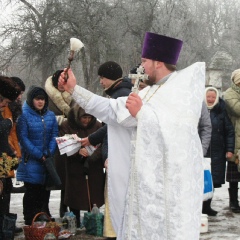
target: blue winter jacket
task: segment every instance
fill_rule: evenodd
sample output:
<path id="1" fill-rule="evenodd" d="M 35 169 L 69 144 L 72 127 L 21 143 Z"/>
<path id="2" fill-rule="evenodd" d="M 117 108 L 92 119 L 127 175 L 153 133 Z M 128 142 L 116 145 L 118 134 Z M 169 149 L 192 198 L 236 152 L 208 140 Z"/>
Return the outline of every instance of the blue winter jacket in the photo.
<path id="1" fill-rule="evenodd" d="M 58 136 L 58 126 L 55 115 L 52 111 L 46 110 L 42 116 L 29 106 L 26 101 L 23 106 L 23 110 L 22 114 L 19 118 L 17 124 L 17 131 L 22 153 L 22 159 L 17 170 L 17 180 L 26 182 L 34 184 L 39 184 L 44 185 L 46 180 L 46 167 L 41 159 L 43 156 L 48 156 L 48 149 L 51 155 L 53 155 L 57 146 L 55 138 Z"/>

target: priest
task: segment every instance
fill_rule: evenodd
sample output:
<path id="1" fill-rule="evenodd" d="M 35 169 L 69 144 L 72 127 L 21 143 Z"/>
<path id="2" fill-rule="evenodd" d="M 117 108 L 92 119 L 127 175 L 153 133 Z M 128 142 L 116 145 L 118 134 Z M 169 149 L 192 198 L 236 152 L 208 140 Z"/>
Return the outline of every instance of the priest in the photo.
<path id="1" fill-rule="evenodd" d="M 108 159 L 108 187 L 110 210 L 112 221 L 118 240 L 134 239 L 191 240 L 199 239 L 200 224 L 203 190 L 203 169 L 202 164 L 203 154 L 197 128 L 203 102 L 205 77 L 205 64 L 198 62 L 180 71 L 176 71 L 176 65 L 182 46 L 181 40 L 153 33 L 146 32 L 142 50 L 142 65 L 145 69 L 145 73 L 149 76 L 147 83 L 149 86 L 140 91 L 139 95 L 132 93 L 127 97 L 121 97 L 117 99 L 107 99 L 94 94 L 76 84 L 76 79 L 70 68 L 68 72 L 69 78 L 67 82 L 64 81 L 64 73 L 60 74 L 59 85 L 72 94 L 73 99 L 88 112 L 108 124 L 108 142 L 109 146 Z"/>

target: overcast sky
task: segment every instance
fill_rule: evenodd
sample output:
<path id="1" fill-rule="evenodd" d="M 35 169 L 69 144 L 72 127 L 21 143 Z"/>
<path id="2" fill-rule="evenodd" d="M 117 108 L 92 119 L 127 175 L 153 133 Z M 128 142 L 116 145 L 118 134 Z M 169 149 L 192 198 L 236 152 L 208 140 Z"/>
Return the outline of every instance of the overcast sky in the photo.
<path id="1" fill-rule="evenodd" d="M 7 21 L 11 21 L 13 17 L 12 14 L 13 12 L 14 14 L 14 8 L 15 10 L 18 4 L 18 1 L 11 1 L 9 4 L 9 0 L 0 0 L 0 22 L 3 23 Z"/>

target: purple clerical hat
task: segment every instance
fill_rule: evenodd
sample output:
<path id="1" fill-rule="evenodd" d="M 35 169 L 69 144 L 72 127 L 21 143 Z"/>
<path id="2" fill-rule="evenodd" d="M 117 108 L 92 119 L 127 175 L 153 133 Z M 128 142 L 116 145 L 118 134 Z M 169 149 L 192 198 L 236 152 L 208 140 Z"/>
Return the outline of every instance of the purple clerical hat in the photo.
<path id="1" fill-rule="evenodd" d="M 145 58 L 158 61 L 164 62 L 164 63 L 176 65 L 182 46 L 183 42 L 181 40 L 161 35 L 149 32 L 146 32 L 143 45 L 142 54 L 142 58 Z"/>

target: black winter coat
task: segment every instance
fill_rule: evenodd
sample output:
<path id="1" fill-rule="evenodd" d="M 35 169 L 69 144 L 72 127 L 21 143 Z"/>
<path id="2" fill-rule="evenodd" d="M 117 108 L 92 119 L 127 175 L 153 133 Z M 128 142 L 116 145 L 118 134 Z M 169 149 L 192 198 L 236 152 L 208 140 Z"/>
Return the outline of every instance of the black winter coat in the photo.
<path id="1" fill-rule="evenodd" d="M 12 126 L 11 120 L 9 119 L 5 119 L 3 118 L 1 112 L 0 114 L 0 147 L 0 156 L 2 156 L 2 153 L 7 153 L 7 155 L 12 156 L 14 156 L 14 154 L 10 146 L 8 141 L 8 137 L 10 130 Z"/>
<path id="2" fill-rule="evenodd" d="M 118 80 L 107 89 L 106 88 L 105 93 L 111 97 L 111 98 L 116 99 L 119 97 L 128 96 L 130 94 L 132 86 L 133 86 L 129 78 L 125 77 L 123 79 L 119 80 Z"/>
<path id="3" fill-rule="evenodd" d="M 88 138 L 91 145 L 95 146 L 101 143 L 102 145 L 102 158 L 104 163 L 108 156 L 108 152 L 107 135 L 107 125 L 105 125 L 99 129 L 95 132 L 89 135 Z"/>
<path id="4" fill-rule="evenodd" d="M 212 125 L 212 129 L 211 142 L 209 148 L 207 152 L 207 157 L 211 157 L 211 167 L 213 182 L 214 185 L 220 185 L 225 183 L 226 158 L 226 152 L 234 152 L 235 138 L 234 133 L 234 129 L 230 119 L 226 111 L 225 104 L 224 100 L 219 99 L 219 103 L 210 110 L 210 116 Z"/>
<path id="5" fill-rule="evenodd" d="M 107 133 L 107 125 L 105 125 L 99 129 L 95 132 L 89 135 L 88 138 L 91 145 L 95 146 L 101 143 L 102 143 L 104 138 Z"/>

